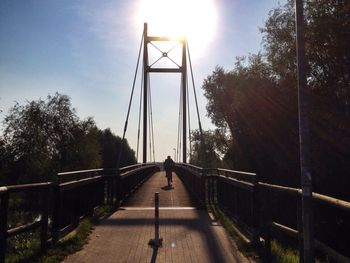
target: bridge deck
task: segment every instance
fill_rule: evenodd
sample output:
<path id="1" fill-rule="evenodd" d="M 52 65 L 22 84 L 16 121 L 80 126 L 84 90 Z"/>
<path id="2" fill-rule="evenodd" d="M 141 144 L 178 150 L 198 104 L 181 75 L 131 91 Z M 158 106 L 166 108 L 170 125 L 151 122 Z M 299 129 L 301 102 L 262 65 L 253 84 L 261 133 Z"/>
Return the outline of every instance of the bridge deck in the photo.
<path id="1" fill-rule="evenodd" d="M 174 173 L 174 189 L 166 188 L 166 179 L 163 171 L 154 175 L 125 203 L 123 207 L 111 216 L 100 223 L 92 233 L 89 241 L 82 250 L 68 257 L 64 262 L 148 262 L 182 262 L 186 263 L 219 262 L 250 262 L 245 258 L 237 251 L 224 229 L 210 218 L 205 210 L 197 210 L 193 201 L 178 177 Z M 160 235 L 163 239 L 163 246 L 156 250 L 148 246 L 148 241 L 154 237 L 154 224 L 153 195 L 157 190 L 160 194 Z"/>

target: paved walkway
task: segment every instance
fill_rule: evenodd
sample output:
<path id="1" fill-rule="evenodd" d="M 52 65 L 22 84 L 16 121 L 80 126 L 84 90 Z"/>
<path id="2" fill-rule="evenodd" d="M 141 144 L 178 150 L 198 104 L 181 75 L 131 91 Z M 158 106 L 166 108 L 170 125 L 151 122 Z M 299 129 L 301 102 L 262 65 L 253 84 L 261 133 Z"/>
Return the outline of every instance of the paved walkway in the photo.
<path id="1" fill-rule="evenodd" d="M 150 263 L 155 262 L 203 263 L 248 262 L 236 249 L 224 229 L 209 217 L 208 213 L 204 210 L 196 210 L 196 204 L 191 198 L 178 177 L 174 173 L 174 188 L 169 189 L 166 185 L 166 180 L 164 172 L 159 172 L 154 175 L 114 214 L 100 223 L 92 233 L 88 244 L 80 251 L 68 257 L 64 262 L 127 262 L 131 263 L 138 262 Z M 148 246 L 148 241 L 154 237 L 154 211 L 153 194 L 157 190 L 160 194 L 160 235 L 163 239 L 163 246 L 157 250 Z"/>

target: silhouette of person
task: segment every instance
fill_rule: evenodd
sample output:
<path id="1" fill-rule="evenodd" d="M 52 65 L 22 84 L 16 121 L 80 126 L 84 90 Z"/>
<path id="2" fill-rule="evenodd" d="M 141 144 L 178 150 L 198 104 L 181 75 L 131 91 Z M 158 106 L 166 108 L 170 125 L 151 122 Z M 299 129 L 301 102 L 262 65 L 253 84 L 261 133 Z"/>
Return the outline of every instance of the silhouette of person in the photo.
<path id="1" fill-rule="evenodd" d="M 171 158 L 170 156 L 167 156 L 167 158 L 164 162 L 163 164 L 166 174 L 166 176 L 169 188 L 171 185 L 172 187 L 172 181 L 173 183 L 172 176 L 173 167 L 175 163 Z"/>

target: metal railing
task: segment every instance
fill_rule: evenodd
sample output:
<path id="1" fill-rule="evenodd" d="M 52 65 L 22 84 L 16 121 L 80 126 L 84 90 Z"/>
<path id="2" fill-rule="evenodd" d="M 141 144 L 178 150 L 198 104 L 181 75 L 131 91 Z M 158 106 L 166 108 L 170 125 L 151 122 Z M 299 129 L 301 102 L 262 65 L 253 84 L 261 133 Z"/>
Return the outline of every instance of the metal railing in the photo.
<path id="1" fill-rule="evenodd" d="M 160 169 L 154 164 L 138 164 L 131 166 L 125 167 L 118 169 L 98 169 L 68 172 L 58 174 L 58 183 L 50 182 L 31 184 L 4 186 L 0 188 L 0 262 L 4 262 L 6 253 L 7 239 L 14 236 L 40 228 L 41 251 L 45 251 L 47 245 L 50 241 L 54 244 L 61 238 L 74 229 L 84 217 L 92 215 L 95 209 L 102 205 L 110 205 L 116 208 L 134 191 L 155 172 Z M 8 216 L 9 212 L 9 204 L 11 200 L 11 194 L 18 193 L 27 194 L 30 192 L 35 192 L 35 197 L 32 203 L 38 203 L 39 211 L 40 215 L 33 222 L 23 223 L 19 226 L 9 228 Z"/>
<path id="2" fill-rule="evenodd" d="M 233 220 L 239 229 L 253 244 L 258 245 L 263 244 L 266 257 L 269 257 L 271 252 L 271 237 L 285 236 L 293 238 L 297 238 L 299 245 L 299 250 L 302 254 L 301 244 L 303 240 L 301 214 L 301 189 L 282 186 L 260 182 L 258 176 L 254 173 L 215 168 L 207 169 L 187 164 L 179 163 L 175 169 L 180 178 L 191 192 L 196 194 L 197 199 L 203 203 L 208 204 L 217 205 L 225 211 Z M 340 220 L 350 219 L 350 202 L 317 193 L 313 193 L 312 198 L 316 214 L 325 209 L 319 206 L 325 206 L 329 209 L 333 208 L 336 214 L 343 213 Z M 350 259 L 344 256 L 339 252 L 327 245 L 323 242 L 315 239 L 315 248 L 321 251 L 337 262 L 350 262 Z M 278 211 L 278 208 L 292 210 L 288 213 Z M 316 233 L 321 233 L 325 229 L 320 229 Z M 287 218 L 292 214 L 296 216 L 293 218 Z"/>

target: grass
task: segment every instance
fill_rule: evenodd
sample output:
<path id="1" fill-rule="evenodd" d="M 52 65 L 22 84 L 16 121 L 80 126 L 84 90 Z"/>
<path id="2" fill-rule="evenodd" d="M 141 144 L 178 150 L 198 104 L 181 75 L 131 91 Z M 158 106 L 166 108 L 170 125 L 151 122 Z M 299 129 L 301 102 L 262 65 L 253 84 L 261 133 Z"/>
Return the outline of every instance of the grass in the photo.
<path id="1" fill-rule="evenodd" d="M 282 245 L 275 240 L 272 240 L 271 245 L 271 258 L 272 256 L 271 262 L 280 263 L 298 263 L 299 261 L 299 254 L 297 250 L 295 249 L 290 248 L 282 246 Z"/>
<path id="2" fill-rule="evenodd" d="M 238 231 L 233 222 L 221 209 L 216 206 L 208 206 L 208 211 L 212 213 L 215 218 L 228 232 L 233 239 L 238 249 L 247 257 L 249 257 L 258 262 L 285 263 L 299 263 L 299 255 L 298 250 L 293 248 L 284 246 L 276 240 L 271 240 L 271 258 L 267 260 L 264 260 L 263 253 L 261 248 L 255 247 L 248 243 L 239 235 Z M 321 261 L 317 259 L 316 262 L 320 263 Z"/>
<path id="3" fill-rule="evenodd" d="M 94 228 L 94 225 L 98 224 L 99 220 L 112 212 L 112 208 L 109 206 L 103 206 L 96 209 L 92 217 L 83 219 L 79 224 L 77 228 L 65 237 L 60 240 L 55 246 L 47 249 L 46 252 L 33 254 L 33 251 L 39 251 L 40 243 L 39 238 L 33 238 L 27 241 L 25 249 L 18 250 L 14 253 L 7 255 L 5 263 L 17 263 L 21 262 L 36 263 L 57 263 L 62 261 L 66 256 L 82 249 L 89 239 L 89 235 Z"/>
<path id="4" fill-rule="evenodd" d="M 254 250 L 253 246 L 245 241 L 238 233 L 238 231 L 231 219 L 225 215 L 225 214 L 222 210 L 215 206 L 209 206 L 208 208 L 209 212 L 211 212 L 215 218 L 228 232 L 233 239 L 237 247 L 245 256 L 250 257 L 256 259 L 260 258 L 259 257 L 258 253 Z"/>

